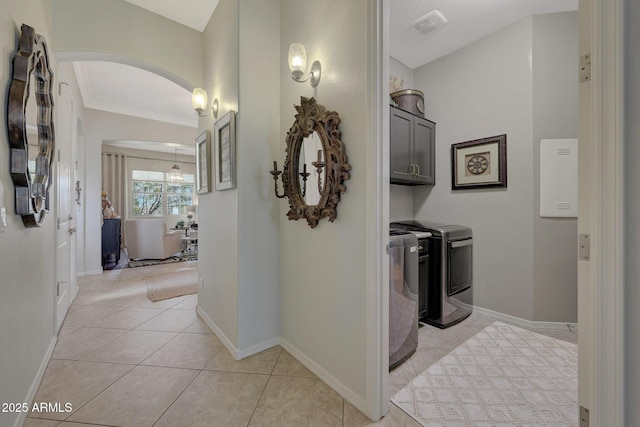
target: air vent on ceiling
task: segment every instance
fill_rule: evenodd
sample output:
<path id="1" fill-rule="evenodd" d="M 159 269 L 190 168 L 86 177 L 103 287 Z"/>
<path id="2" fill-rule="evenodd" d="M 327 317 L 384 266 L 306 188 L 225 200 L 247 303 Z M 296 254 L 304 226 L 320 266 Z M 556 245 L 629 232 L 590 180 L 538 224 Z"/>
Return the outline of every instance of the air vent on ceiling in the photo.
<path id="1" fill-rule="evenodd" d="M 412 24 L 417 31 L 422 34 L 427 34 L 436 30 L 444 26 L 447 22 L 446 18 L 437 10 L 433 10 L 427 14 L 417 20 Z"/>

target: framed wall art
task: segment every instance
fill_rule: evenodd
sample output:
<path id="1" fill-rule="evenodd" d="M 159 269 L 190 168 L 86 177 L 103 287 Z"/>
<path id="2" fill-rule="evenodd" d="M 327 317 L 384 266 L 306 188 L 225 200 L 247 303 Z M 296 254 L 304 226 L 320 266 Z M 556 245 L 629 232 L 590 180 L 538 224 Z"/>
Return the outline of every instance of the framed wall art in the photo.
<path id="1" fill-rule="evenodd" d="M 507 187 L 507 167 L 506 134 L 453 144 L 452 145 L 452 190 Z"/>
<path id="2" fill-rule="evenodd" d="M 206 130 L 196 138 L 196 189 L 198 194 L 202 194 L 210 192 L 212 190 L 211 181 L 211 137 L 210 131 Z"/>
<path id="3" fill-rule="evenodd" d="M 216 170 L 215 177 L 215 186 L 216 190 L 225 190 L 235 188 L 235 145 L 236 141 L 235 128 L 235 111 L 230 111 L 214 124 L 214 158 Z"/>

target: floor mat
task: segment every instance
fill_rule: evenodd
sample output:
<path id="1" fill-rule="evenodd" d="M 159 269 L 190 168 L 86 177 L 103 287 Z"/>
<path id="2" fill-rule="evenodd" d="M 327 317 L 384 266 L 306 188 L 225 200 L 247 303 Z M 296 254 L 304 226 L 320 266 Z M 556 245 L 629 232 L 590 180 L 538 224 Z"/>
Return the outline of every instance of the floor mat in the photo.
<path id="1" fill-rule="evenodd" d="M 495 322 L 459 346 L 412 381 L 390 400 L 424 426 L 469 426 L 488 425 L 574 427 L 578 425 L 577 360 L 577 345 L 541 335 L 499 322 Z"/>
<path id="2" fill-rule="evenodd" d="M 145 276 L 145 280 L 147 284 L 147 297 L 152 301 L 157 301 L 171 298 L 183 295 L 198 293 L 198 274 L 196 269 L 187 269 L 187 270 L 175 272 L 151 275 Z"/>

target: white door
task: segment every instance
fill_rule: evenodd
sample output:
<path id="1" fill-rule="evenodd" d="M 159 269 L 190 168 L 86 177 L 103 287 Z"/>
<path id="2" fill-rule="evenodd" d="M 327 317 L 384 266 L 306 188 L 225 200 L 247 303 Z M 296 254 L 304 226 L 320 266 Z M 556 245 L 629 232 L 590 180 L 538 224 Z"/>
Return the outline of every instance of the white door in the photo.
<path id="1" fill-rule="evenodd" d="M 72 260 L 76 256 L 72 252 L 73 247 L 74 219 L 72 214 L 73 210 L 72 204 L 74 200 L 74 194 L 72 160 L 74 132 L 74 115 L 71 94 L 68 86 L 64 84 L 59 84 L 57 105 L 56 130 L 56 182 L 56 237 L 55 241 L 56 249 L 55 257 L 56 267 L 56 287 L 54 294 L 56 298 L 55 304 L 56 316 L 56 332 L 60 329 L 71 303 L 75 274 L 72 269 Z"/>

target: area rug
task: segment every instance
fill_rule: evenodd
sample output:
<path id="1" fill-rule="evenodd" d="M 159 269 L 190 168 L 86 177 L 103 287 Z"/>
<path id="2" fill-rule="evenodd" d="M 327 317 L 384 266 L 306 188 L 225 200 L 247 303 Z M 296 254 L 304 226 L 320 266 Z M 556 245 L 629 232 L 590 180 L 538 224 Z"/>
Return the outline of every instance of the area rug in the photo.
<path id="1" fill-rule="evenodd" d="M 184 269 L 186 270 L 173 272 L 145 276 L 144 280 L 147 284 L 147 296 L 152 302 L 189 294 L 194 294 L 198 292 L 198 278 L 196 269 Z"/>
<path id="2" fill-rule="evenodd" d="M 569 426 L 578 426 L 577 382 L 577 345 L 541 335 L 499 322 L 495 322 L 459 346 L 412 381 L 390 400 L 424 426 Z"/>
<path id="3" fill-rule="evenodd" d="M 165 264 L 179 262 L 187 260 L 187 258 L 177 257 L 176 255 L 171 257 L 164 260 L 146 259 L 134 260 L 130 260 L 127 265 L 131 268 L 146 266 L 152 265 Z"/>

